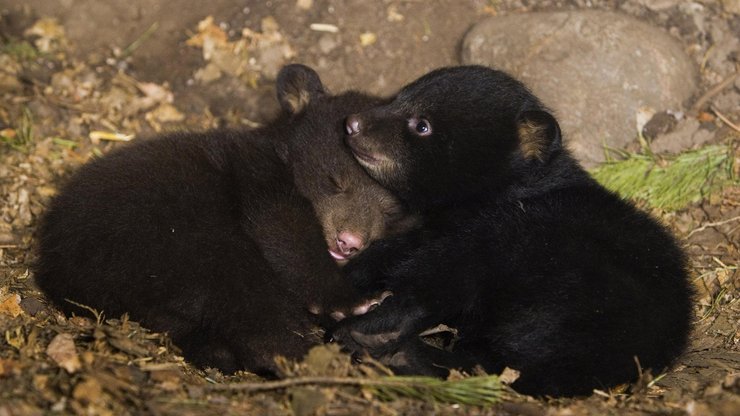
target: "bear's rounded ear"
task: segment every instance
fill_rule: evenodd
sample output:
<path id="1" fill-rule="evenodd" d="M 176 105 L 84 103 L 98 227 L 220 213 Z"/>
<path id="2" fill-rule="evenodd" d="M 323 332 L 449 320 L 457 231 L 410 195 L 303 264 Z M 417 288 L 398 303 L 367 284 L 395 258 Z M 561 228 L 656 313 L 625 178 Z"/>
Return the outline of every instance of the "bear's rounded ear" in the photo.
<path id="1" fill-rule="evenodd" d="M 547 160 L 552 151 L 561 146 L 561 133 L 559 125 L 553 116 L 545 111 L 535 110 L 537 111 L 526 111 L 520 114 L 517 122 L 520 149 L 525 158 L 529 160 L 536 160 L 543 162 Z"/>
<path id="2" fill-rule="evenodd" d="M 325 93 L 324 87 L 317 73 L 312 69 L 304 65 L 298 64 L 292 64 L 283 67 L 278 74 L 276 85 L 278 99 L 283 110 L 291 114 L 297 114 L 304 110 L 309 102 Z"/>

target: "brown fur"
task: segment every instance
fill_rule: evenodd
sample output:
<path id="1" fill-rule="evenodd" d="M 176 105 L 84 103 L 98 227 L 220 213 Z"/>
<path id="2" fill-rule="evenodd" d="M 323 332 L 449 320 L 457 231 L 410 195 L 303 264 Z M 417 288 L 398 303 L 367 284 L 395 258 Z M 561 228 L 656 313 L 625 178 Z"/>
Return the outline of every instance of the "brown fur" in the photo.
<path id="1" fill-rule="evenodd" d="M 39 231 L 39 256 L 35 276 L 37 284 L 57 306 L 68 313 L 89 313 L 65 299 L 103 311 L 109 318 L 127 314 L 154 330 L 168 332 L 188 360 L 198 365 L 216 367 L 224 371 L 247 370 L 268 375 L 276 372 L 273 356 L 279 354 L 296 360 L 321 340 L 312 335 L 316 322 L 331 328 L 335 319 L 366 312 L 372 304 L 382 302 L 384 295 L 360 297 L 339 270 L 326 248 L 340 230 L 352 229 L 365 235 L 365 246 L 403 219 L 400 203 L 366 175 L 342 144 L 343 120 L 349 111 L 362 111 L 377 102 L 376 98 L 356 93 L 327 95 L 314 70 L 298 65 L 284 67 L 278 78 L 278 97 L 285 111 L 277 118 L 259 130 L 175 133 L 127 145 L 82 167 L 51 202 Z"/>
<path id="2" fill-rule="evenodd" d="M 548 146 L 547 128 L 541 124 L 525 120 L 518 125 L 518 132 L 520 143 L 520 148 L 522 153 L 526 159 L 536 159 L 540 161 L 544 161 L 544 156 Z"/>

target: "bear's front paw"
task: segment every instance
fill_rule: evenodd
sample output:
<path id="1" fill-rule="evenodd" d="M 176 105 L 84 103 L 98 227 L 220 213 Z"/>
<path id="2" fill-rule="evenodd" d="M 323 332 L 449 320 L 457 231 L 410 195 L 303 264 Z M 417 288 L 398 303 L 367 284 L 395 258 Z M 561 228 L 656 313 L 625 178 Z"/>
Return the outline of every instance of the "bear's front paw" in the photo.
<path id="1" fill-rule="evenodd" d="M 402 342 L 406 335 L 400 325 L 377 316 L 376 312 L 372 312 L 367 315 L 351 317 L 339 323 L 338 327 L 330 333 L 330 340 L 338 343 L 347 351 L 356 355 L 367 354 L 377 359 L 384 357 L 394 352 Z"/>
<path id="2" fill-rule="evenodd" d="M 384 291 L 367 296 L 358 301 L 331 302 L 335 306 L 322 307 L 315 304 L 308 307 L 309 312 L 315 315 L 327 315 L 337 322 L 341 321 L 349 317 L 363 315 L 374 309 L 380 305 L 389 297 L 394 294 L 389 291 Z"/>

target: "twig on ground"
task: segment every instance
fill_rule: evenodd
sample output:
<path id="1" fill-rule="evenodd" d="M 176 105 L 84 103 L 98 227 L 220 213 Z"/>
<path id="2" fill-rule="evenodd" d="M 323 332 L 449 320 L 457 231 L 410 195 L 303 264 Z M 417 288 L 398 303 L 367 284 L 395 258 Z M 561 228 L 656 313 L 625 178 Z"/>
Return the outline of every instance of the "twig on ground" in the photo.
<path id="1" fill-rule="evenodd" d="M 733 83 L 735 79 L 740 73 L 740 71 L 735 71 L 735 72 L 711 88 L 698 99 L 690 109 L 690 113 L 694 114 L 698 113 L 701 108 L 713 97 L 721 92 L 725 88 Z"/>
<path id="2" fill-rule="evenodd" d="M 738 132 L 740 132 L 740 127 L 739 127 L 731 121 L 725 116 L 721 113 L 713 106 L 709 108 L 713 109 L 712 110 L 717 116 L 719 118 L 726 124 L 734 130 Z"/>
<path id="3" fill-rule="evenodd" d="M 252 392 L 276 390 L 305 385 L 326 385 L 373 386 L 384 386 L 390 384 L 387 380 L 356 378 L 338 377 L 316 376 L 306 376 L 274 381 L 258 382 L 249 382 L 226 384 L 222 384 L 207 386 L 207 389 L 221 391 L 239 391 Z"/>
<path id="4" fill-rule="evenodd" d="M 697 228 L 693 230 L 688 234 L 686 238 L 690 238 L 693 234 L 706 230 L 707 228 L 719 226 L 735 221 L 740 220 L 740 216 L 737 216 L 732 218 L 720 221 L 707 223 L 703 224 L 702 226 Z"/>
<path id="5" fill-rule="evenodd" d="M 231 391 L 254 392 L 277 390 L 293 387 L 307 385 L 350 386 L 369 388 L 380 400 L 393 400 L 400 397 L 405 397 L 449 403 L 455 403 L 482 406 L 490 405 L 498 402 L 505 394 L 505 389 L 497 376 L 480 376 L 465 378 L 457 380 L 442 380 L 430 377 L 396 376 L 376 378 L 333 377 L 319 376 L 306 376 L 275 381 L 238 383 L 213 385 L 205 388 L 214 391 Z"/>
<path id="6" fill-rule="evenodd" d="M 104 315 L 102 311 L 100 312 L 99 312 L 95 309 L 91 307 L 74 301 L 67 298 L 63 299 L 69 303 L 86 310 L 90 311 L 96 319 L 96 322 L 99 327 L 102 324 Z"/>

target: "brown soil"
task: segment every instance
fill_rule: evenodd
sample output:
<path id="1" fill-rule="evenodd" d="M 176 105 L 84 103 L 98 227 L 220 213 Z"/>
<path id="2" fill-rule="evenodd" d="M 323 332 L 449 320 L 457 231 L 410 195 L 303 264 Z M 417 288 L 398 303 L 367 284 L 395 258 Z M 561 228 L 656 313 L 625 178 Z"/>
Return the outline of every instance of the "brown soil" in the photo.
<path id="1" fill-rule="evenodd" d="M 659 25 L 681 40 L 702 69 L 702 94 L 733 72 L 737 54 L 711 55 L 724 46 L 715 39 L 740 34 L 740 18 L 715 1 L 703 1 L 701 13 L 679 2 L 613 1 L 368 1 L 361 0 L 259 1 L 210 0 L 206 7 L 189 0 L 130 0 L 124 3 L 89 0 L 27 0 L 23 2 L 0 0 L 0 293 L 0 415 L 47 414 L 303 414 L 395 414 L 399 413 L 568 415 L 595 414 L 740 414 L 740 274 L 737 270 L 740 227 L 740 186 L 737 182 L 678 212 L 655 212 L 686 245 L 697 288 L 695 331 L 691 348 L 676 367 L 665 374 L 644 375 L 640 383 L 620 391 L 598 392 L 587 398 L 556 400 L 511 397 L 489 409 L 407 399 L 385 402 L 371 392 L 353 387 L 302 386 L 257 393 L 211 390 L 213 383 L 257 380 L 249 373 L 227 378 L 215 371 L 198 371 L 183 361 L 166 336 L 152 333 L 123 317 L 65 317 L 48 305 L 33 283 L 34 229 L 46 203 L 66 175 L 95 154 L 103 154 L 120 143 L 106 139 L 105 134 L 146 135 L 174 128 L 202 129 L 217 126 L 251 126 L 268 118 L 277 108 L 272 81 L 275 69 L 287 62 L 302 62 L 315 67 L 332 90 L 358 88 L 385 95 L 434 67 L 458 63 L 457 45 L 468 27 L 486 15 L 544 9 L 590 7 L 618 9 Z M 286 374 L 343 376 L 364 374 L 333 351 L 299 365 L 285 364 Z M 740 121 L 740 81 L 708 99 L 731 121 Z M 703 127 L 724 133 L 715 140 L 734 140 L 739 136 L 706 107 L 698 115 Z M 335 25 L 337 33 L 310 29 L 312 22 Z M 724 21 L 723 30 L 701 25 Z M 645 7 L 651 3 L 670 4 L 666 9 Z M 209 15 L 214 17 L 212 25 L 198 23 Z M 736 179 L 740 153 L 735 152 Z M 215 42 L 204 46 L 205 35 Z M 39 18 L 55 17 L 58 24 Z"/>

